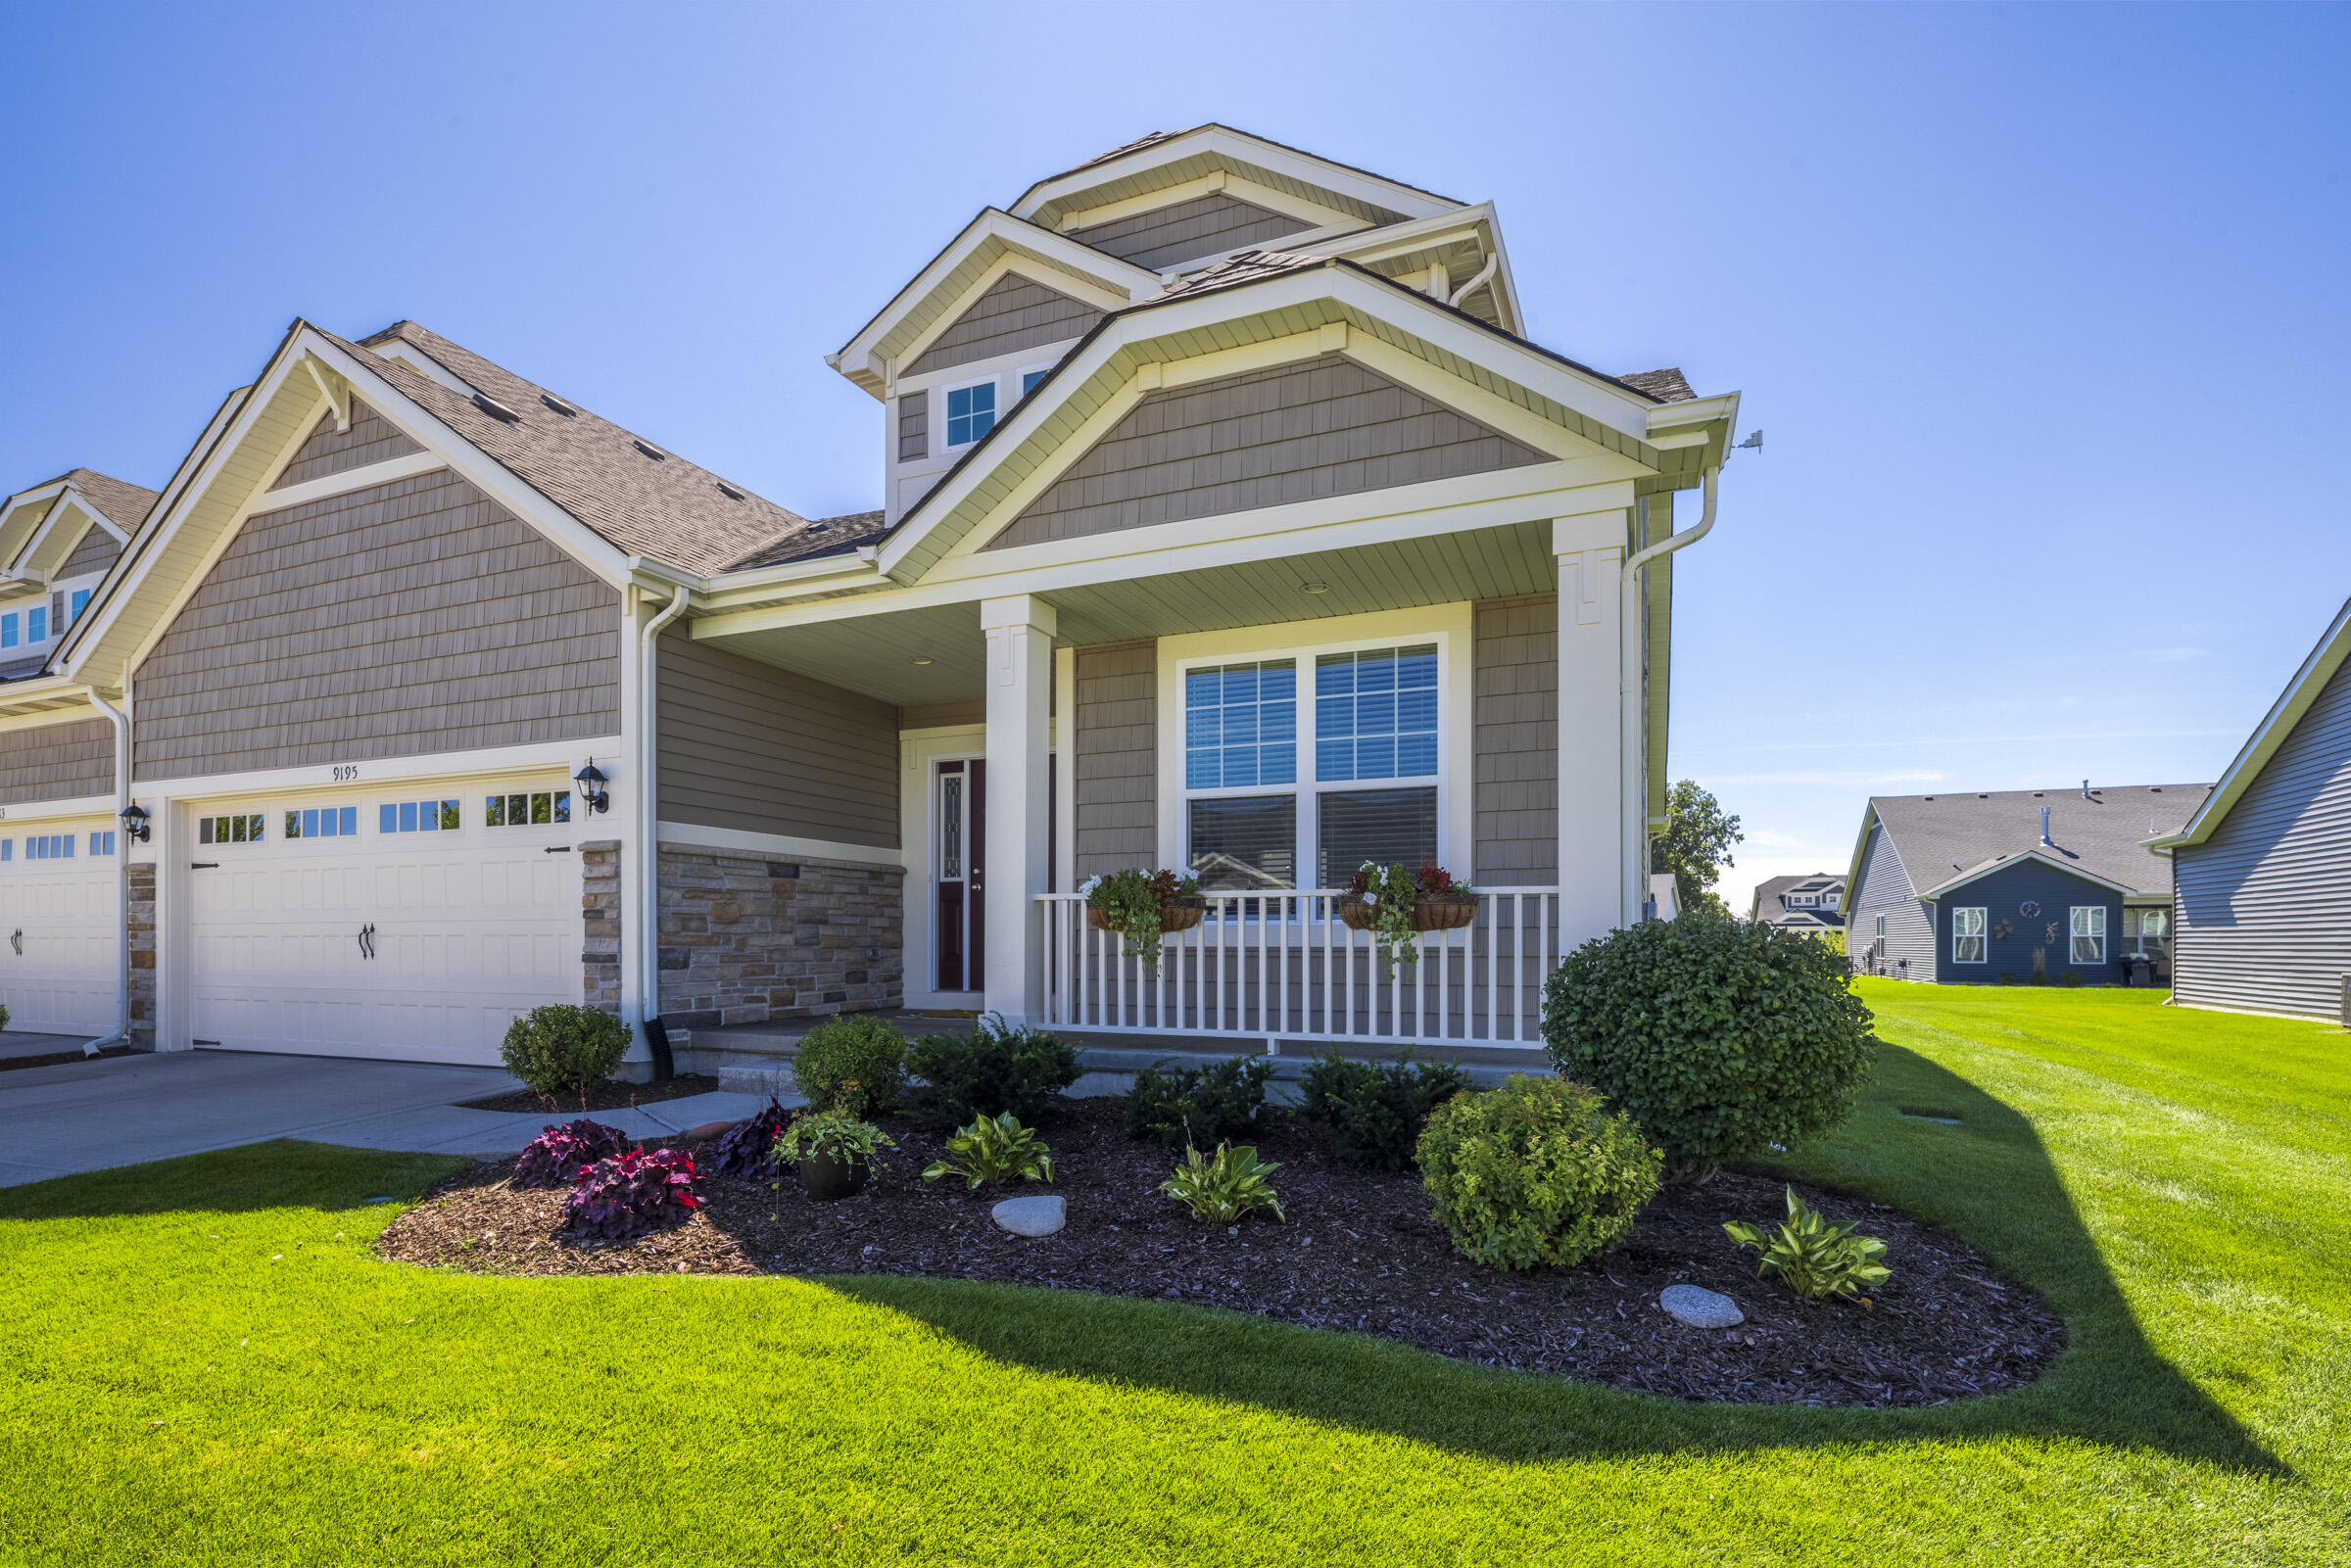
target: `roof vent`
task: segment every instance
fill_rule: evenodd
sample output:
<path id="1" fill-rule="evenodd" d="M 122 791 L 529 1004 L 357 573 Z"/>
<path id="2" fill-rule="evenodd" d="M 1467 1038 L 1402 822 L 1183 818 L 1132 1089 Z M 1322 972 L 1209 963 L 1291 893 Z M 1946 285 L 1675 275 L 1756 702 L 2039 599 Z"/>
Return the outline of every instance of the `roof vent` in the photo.
<path id="1" fill-rule="evenodd" d="M 2040 808 L 2041 826 L 2039 843 L 2043 846 L 2054 847 L 2049 832 L 2049 820 L 2050 808 L 2045 806 Z"/>
<path id="2" fill-rule="evenodd" d="M 520 414 L 477 391 L 472 394 L 471 401 L 481 410 L 502 422 L 510 424 L 519 422 Z"/>
<path id="3" fill-rule="evenodd" d="M 2082 783 L 2082 793 L 2084 799 L 2088 800 L 2093 798 L 2087 780 L 2086 778 Z"/>
<path id="4" fill-rule="evenodd" d="M 745 499 L 745 494 L 720 479 L 720 481 L 714 481 L 723 494 L 733 500 L 740 501 Z"/>
<path id="5" fill-rule="evenodd" d="M 542 393 L 540 399 L 543 404 L 552 410 L 567 418 L 576 417 L 577 409 L 547 394 Z"/>
<path id="6" fill-rule="evenodd" d="M 813 534 L 829 531 L 830 523 L 819 522 L 811 525 L 806 532 Z"/>
<path id="7" fill-rule="evenodd" d="M 667 455 L 641 439 L 634 439 L 632 445 L 642 453 L 654 461 L 667 461 Z"/>

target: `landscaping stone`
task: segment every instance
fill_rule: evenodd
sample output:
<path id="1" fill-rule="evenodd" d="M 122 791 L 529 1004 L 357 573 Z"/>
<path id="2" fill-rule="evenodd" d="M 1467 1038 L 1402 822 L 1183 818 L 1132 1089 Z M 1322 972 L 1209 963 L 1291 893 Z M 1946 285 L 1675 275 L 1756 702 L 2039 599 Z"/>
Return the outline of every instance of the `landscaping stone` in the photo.
<path id="1" fill-rule="evenodd" d="M 1042 1237 L 1061 1231 L 1066 1223 L 1066 1203 L 1061 1196 L 1032 1196 L 1006 1200 L 994 1205 L 990 1216 L 998 1226 L 1014 1234 L 1029 1237 Z"/>
<path id="2" fill-rule="evenodd" d="M 1706 1329 L 1730 1328 L 1745 1321 L 1745 1315 L 1731 1297 L 1693 1285 L 1677 1284 L 1666 1288 L 1660 1293 L 1659 1304 L 1668 1315 L 1686 1326 Z"/>

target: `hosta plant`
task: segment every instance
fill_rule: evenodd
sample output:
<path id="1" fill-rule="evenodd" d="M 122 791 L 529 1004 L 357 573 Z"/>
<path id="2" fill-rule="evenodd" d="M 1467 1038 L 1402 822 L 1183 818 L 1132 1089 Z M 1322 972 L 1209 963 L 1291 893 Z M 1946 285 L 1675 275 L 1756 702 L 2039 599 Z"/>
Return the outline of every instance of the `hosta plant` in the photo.
<path id="1" fill-rule="evenodd" d="M 517 1162 L 511 1184 L 524 1189 L 575 1185 L 582 1168 L 618 1155 L 631 1141 L 619 1129 L 582 1117 L 560 1126 L 549 1125 L 540 1137 L 526 1147 Z"/>
<path id="2" fill-rule="evenodd" d="M 1859 1221 L 1833 1222 L 1803 1203 L 1791 1188 L 1786 1190 L 1787 1219 L 1773 1232 L 1746 1222 L 1725 1222 L 1725 1231 L 1742 1248 L 1751 1248 L 1759 1252 L 1758 1275 L 1777 1278 L 1804 1299 L 1819 1300 L 1834 1296 L 1850 1296 L 1869 1306 L 1864 1290 L 1875 1289 L 1890 1277 L 1890 1269 L 1879 1261 L 1887 1250 L 1882 1239 L 1852 1234 Z"/>
<path id="3" fill-rule="evenodd" d="M 1202 888 L 1196 877 L 1164 869 L 1129 868 L 1086 879 L 1078 889 L 1108 928 L 1123 939 L 1125 955 L 1155 966 L 1159 957 L 1163 906 L 1174 898 L 1198 896 Z"/>
<path id="4" fill-rule="evenodd" d="M 990 1117 L 983 1116 L 947 1138 L 947 1156 L 934 1163 L 922 1173 L 926 1182 L 956 1174 L 964 1179 L 968 1191 L 993 1180 L 1036 1180 L 1050 1183 L 1054 1178 L 1054 1166 L 1047 1145 L 1009 1112 Z"/>
<path id="5" fill-rule="evenodd" d="M 767 1107 L 750 1117 L 733 1125 L 718 1138 L 710 1164 L 711 1174 L 738 1177 L 756 1177 L 768 1168 L 775 1143 L 790 1117 L 773 1096 Z"/>
<path id="6" fill-rule="evenodd" d="M 1231 1223 L 1259 1209 L 1271 1212 L 1277 1220 L 1287 1221 L 1270 1177 L 1279 1164 L 1260 1162 L 1255 1147 L 1221 1144 L 1214 1157 L 1204 1157 L 1197 1148 L 1187 1148 L 1184 1161 L 1158 1190 L 1182 1204 L 1196 1220 L 1206 1223 Z"/>
<path id="7" fill-rule="evenodd" d="M 703 1203 L 694 1190 L 695 1166 L 690 1157 L 674 1149 L 648 1151 L 626 1150 L 581 1170 L 578 1184 L 564 1203 L 565 1229 L 576 1238 L 622 1242 L 683 1222 Z"/>
<path id="8" fill-rule="evenodd" d="M 880 1148 L 895 1147 L 895 1141 L 885 1131 L 843 1110 L 815 1114 L 804 1112 L 792 1119 L 775 1140 L 773 1159 L 779 1164 L 815 1158 L 830 1159 L 844 1165 L 861 1166 L 870 1171 L 881 1168 Z"/>

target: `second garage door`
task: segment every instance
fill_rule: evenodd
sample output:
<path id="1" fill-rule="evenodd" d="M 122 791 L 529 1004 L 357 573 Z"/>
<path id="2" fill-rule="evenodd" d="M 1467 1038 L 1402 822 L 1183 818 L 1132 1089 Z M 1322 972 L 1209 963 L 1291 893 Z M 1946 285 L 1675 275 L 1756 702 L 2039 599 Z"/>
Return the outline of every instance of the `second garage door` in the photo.
<path id="1" fill-rule="evenodd" d="M 10 1030 L 94 1036 L 117 1029 L 120 956 L 118 916 L 120 894 L 116 830 L 102 819 L 32 824 L 0 834 L 0 1006 L 7 1007 Z"/>
<path id="2" fill-rule="evenodd" d="M 229 1049 L 494 1065 L 511 1020 L 541 1004 L 581 1000 L 581 884 L 564 788 L 551 780 L 532 786 L 411 788 L 395 798 L 332 796 L 270 804 L 227 802 L 206 807 L 198 820 L 192 876 L 194 1030 L 198 1044 Z"/>

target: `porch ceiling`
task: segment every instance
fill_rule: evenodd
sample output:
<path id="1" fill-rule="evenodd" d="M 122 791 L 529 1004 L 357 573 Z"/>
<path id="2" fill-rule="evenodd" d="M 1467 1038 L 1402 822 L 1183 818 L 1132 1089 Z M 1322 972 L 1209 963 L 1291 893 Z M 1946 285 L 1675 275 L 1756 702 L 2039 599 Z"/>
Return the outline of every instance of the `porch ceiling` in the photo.
<path id="1" fill-rule="evenodd" d="M 1558 585 L 1550 523 L 1530 522 L 1184 572 L 1060 589 L 1041 595 L 1056 608 L 1061 644 L 1086 645 L 1550 592 Z M 902 705 L 966 701 L 984 696 L 984 643 L 977 601 L 849 615 L 712 640 L 712 645 Z"/>

